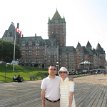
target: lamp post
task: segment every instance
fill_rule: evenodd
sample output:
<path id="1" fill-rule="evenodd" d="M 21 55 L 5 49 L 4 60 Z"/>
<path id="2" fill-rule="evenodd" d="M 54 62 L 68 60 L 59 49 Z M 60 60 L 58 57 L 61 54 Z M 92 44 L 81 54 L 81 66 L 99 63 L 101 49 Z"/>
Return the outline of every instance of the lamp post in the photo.
<path id="1" fill-rule="evenodd" d="M 6 65 L 5 76 L 5 83 L 6 81 L 6 77 L 7 67 L 7 63 L 4 65 Z"/>
<path id="2" fill-rule="evenodd" d="M 56 62 L 57 74 L 58 75 L 59 66 L 59 62 Z"/>

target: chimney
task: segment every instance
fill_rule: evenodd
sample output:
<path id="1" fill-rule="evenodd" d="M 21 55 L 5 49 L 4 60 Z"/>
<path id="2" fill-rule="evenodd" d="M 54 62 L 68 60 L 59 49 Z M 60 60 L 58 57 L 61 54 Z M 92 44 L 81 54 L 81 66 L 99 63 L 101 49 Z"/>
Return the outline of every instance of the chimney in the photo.
<path id="1" fill-rule="evenodd" d="M 19 23 L 17 23 L 17 28 L 19 28 Z"/>

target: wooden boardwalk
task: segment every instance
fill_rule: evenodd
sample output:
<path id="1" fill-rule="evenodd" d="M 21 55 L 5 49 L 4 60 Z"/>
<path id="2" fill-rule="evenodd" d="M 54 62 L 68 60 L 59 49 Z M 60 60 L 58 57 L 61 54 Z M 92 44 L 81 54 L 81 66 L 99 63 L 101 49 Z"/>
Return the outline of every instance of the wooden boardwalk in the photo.
<path id="1" fill-rule="evenodd" d="M 90 76 L 86 77 L 88 76 L 84 77 L 75 79 L 73 80 L 76 81 L 75 92 L 75 98 L 77 107 L 107 107 L 107 76 L 99 75 L 93 75 L 95 76 Z"/>
<path id="2" fill-rule="evenodd" d="M 83 83 L 85 84 L 80 83 L 82 84 L 77 84 L 75 91 L 75 98 L 77 107 L 107 107 L 107 86 L 103 86 L 94 84 L 89 84 L 85 83 L 87 84 Z"/>
<path id="3" fill-rule="evenodd" d="M 41 107 L 40 92 L 40 85 L 41 81 L 30 81 L 32 82 L 15 83 L 0 83 L 0 107 Z M 75 98 L 77 107 L 107 107 L 107 76 L 99 75 L 95 75 L 93 76 L 88 76 L 74 79 L 75 83 Z"/>

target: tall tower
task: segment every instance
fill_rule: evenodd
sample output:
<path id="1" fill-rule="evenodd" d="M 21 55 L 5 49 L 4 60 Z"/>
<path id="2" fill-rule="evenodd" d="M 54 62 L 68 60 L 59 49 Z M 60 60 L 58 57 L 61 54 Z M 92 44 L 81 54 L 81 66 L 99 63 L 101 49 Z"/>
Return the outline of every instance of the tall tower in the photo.
<path id="1" fill-rule="evenodd" d="M 58 11 L 56 9 L 56 11 L 53 17 L 52 18 L 51 20 L 49 17 L 48 24 L 48 35 L 49 39 L 52 38 L 56 39 L 58 45 L 61 46 L 66 46 L 66 24 L 64 16 L 62 19 Z"/>

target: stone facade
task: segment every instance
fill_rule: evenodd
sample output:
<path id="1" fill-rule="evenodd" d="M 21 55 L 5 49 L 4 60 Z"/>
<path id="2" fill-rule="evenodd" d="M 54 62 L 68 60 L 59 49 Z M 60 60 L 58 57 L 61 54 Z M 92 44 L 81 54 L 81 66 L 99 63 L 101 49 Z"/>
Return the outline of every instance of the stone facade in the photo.
<path id="1" fill-rule="evenodd" d="M 76 48 L 75 48 L 72 46 L 66 46 L 66 23 L 65 18 L 61 18 L 61 17 L 57 10 L 51 20 L 49 17 L 48 22 L 48 35 L 49 39 L 43 39 L 41 36 L 37 36 L 35 33 L 35 36 L 31 37 L 32 36 L 27 37 L 23 37 L 20 32 L 14 31 L 16 30 L 14 25 L 12 22 L 8 30 L 6 30 L 2 38 L 4 40 L 11 42 L 13 42 L 15 33 L 16 35 L 16 42 L 20 47 L 20 51 L 21 49 L 22 56 L 19 61 L 20 61 L 20 64 L 25 65 L 33 66 L 41 68 L 46 68 L 50 65 L 56 65 L 58 68 L 59 70 L 59 67 L 63 66 L 67 67 L 69 71 L 76 71 L 80 69 L 84 69 L 82 63 L 83 65 L 85 61 L 86 63 L 85 67 L 87 67 L 88 64 L 88 69 L 101 68 L 105 68 L 106 58 L 105 60 L 105 55 L 106 55 L 104 50 L 98 42 L 98 44 L 96 49 L 93 49 L 89 41 L 87 42 L 86 46 L 82 46 L 80 45 L 82 44 L 78 43 Z M 17 28 L 19 29 L 19 24 L 17 24 Z"/>

